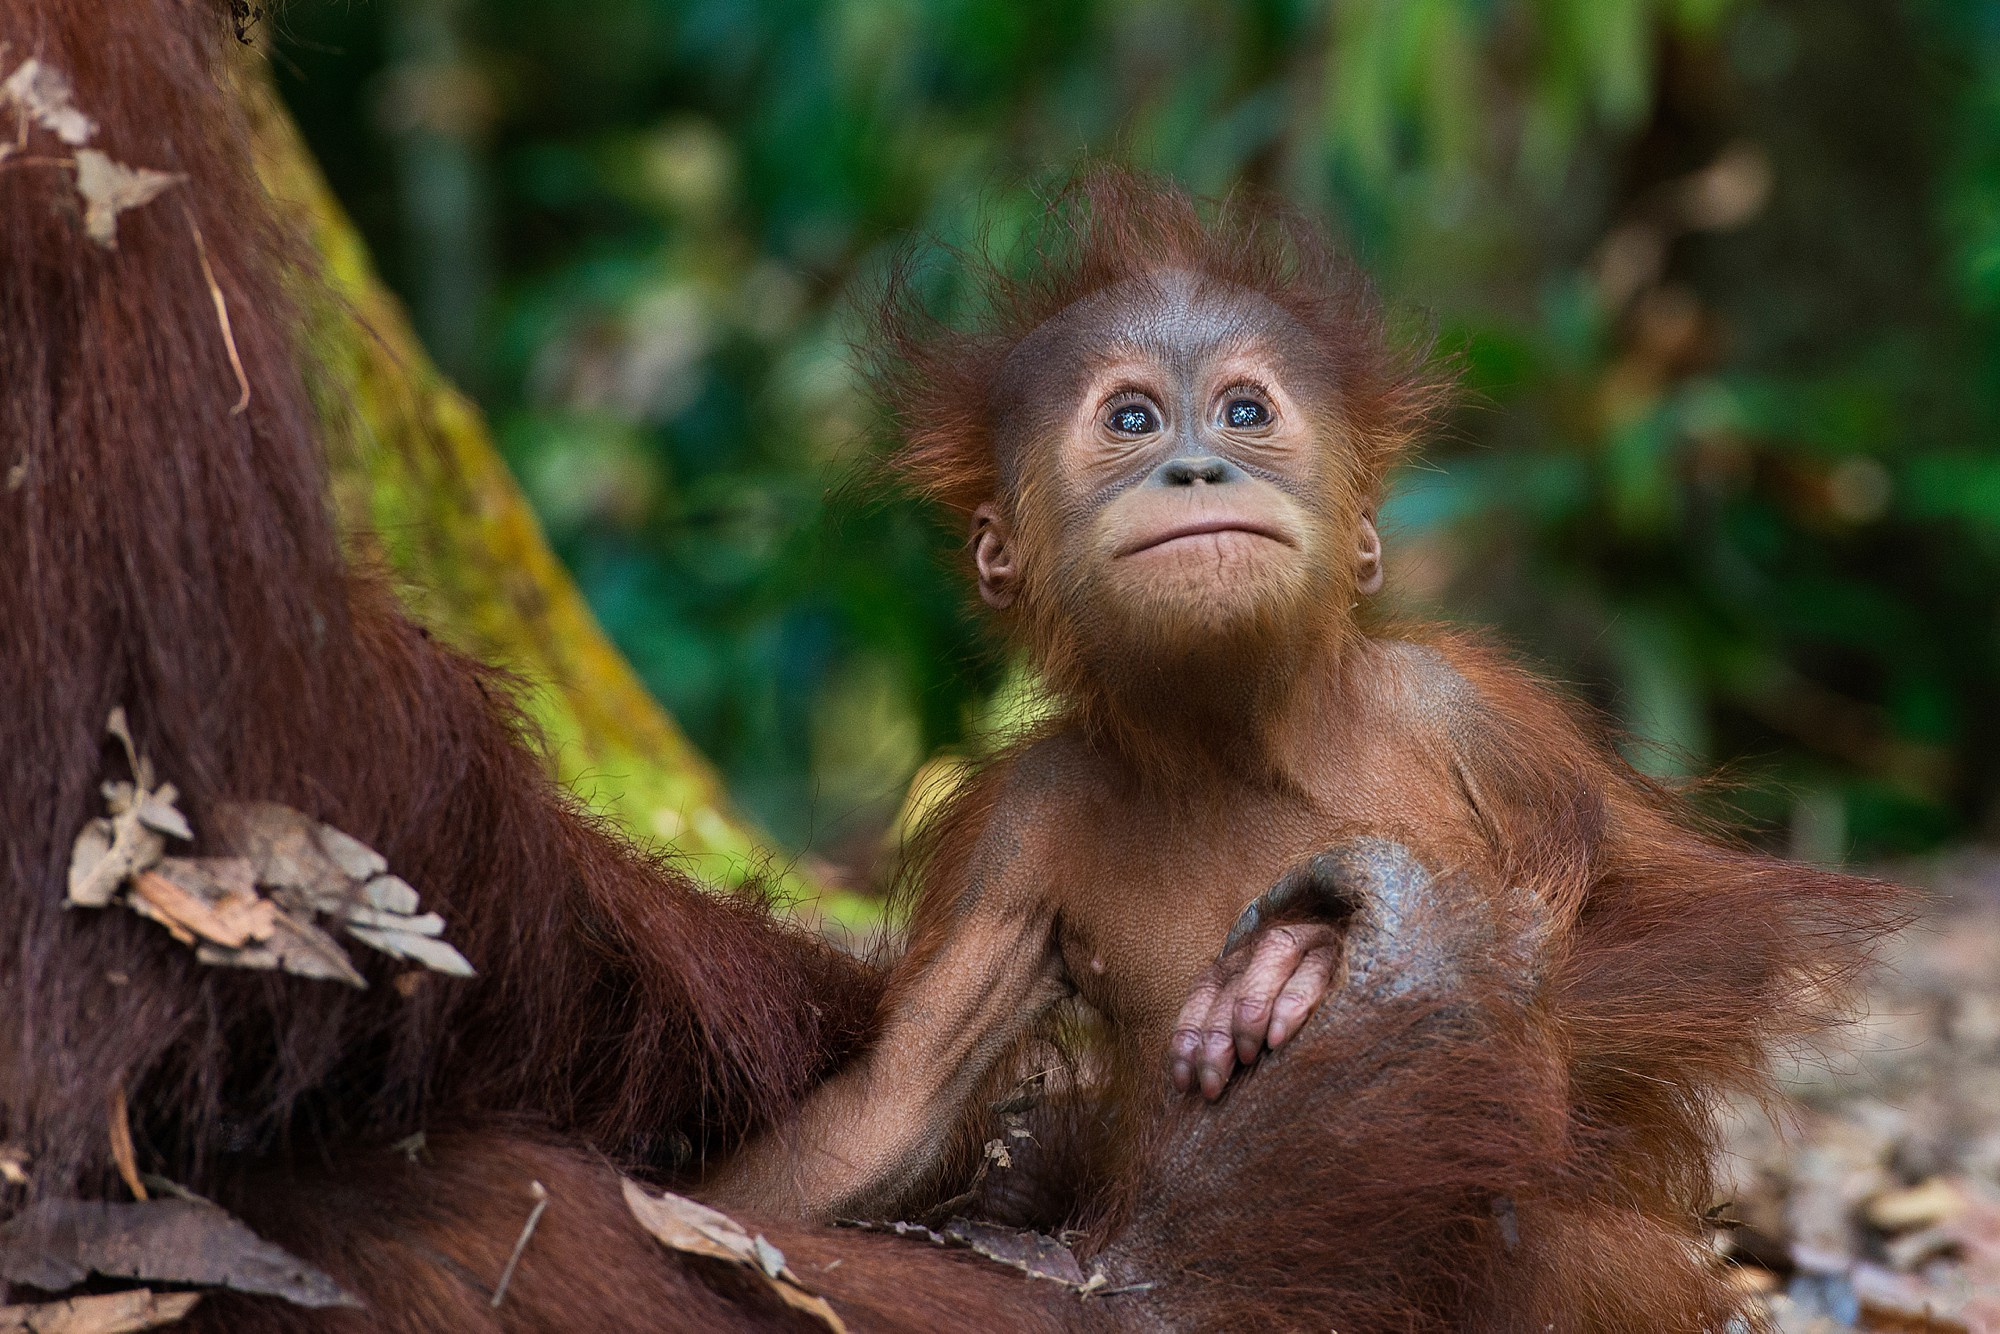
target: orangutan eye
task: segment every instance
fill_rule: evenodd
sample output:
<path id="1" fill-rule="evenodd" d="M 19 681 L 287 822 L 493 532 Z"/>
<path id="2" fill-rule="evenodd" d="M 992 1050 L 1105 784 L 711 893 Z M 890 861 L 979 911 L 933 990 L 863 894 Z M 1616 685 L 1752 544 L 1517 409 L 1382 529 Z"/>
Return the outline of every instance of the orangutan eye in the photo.
<path id="1" fill-rule="evenodd" d="M 1159 420 L 1151 408 L 1143 404 L 1131 403 L 1114 408 L 1108 418 L 1109 424 L 1115 431 L 1130 435 L 1141 435 L 1153 433 L 1159 429 Z"/>
<path id="2" fill-rule="evenodd" d="M 1232 429 L 1248 429 L 1268 424 L 1270 417 L 1269 410 L 1262 404 L 1250 398 L 1238 398 L 1229 402 L 1225 409 L 1225 420 Z"/>

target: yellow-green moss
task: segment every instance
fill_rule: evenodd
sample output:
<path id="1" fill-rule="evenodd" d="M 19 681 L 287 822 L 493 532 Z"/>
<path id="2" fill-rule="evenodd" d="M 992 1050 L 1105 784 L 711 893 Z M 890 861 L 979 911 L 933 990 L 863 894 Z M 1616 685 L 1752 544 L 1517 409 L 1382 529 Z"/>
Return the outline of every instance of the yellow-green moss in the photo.
<path id="1" fill-rule="evenodd" d="M 848 894 L 823 894 L 799 868 L 774 855 L 762 834 L 731 808 L 718 775 L 648 692 L 597 622 L 548 544 L 526 500 L 496 452 L 482 415 L 432 364 L 261 71 L 246 61 L 240 80 L 255 121 L 253 152 L 272 202 L 311 243 L 320 271 L 299 285 L 309 376 L 325 425 L 334 501 L 356 558 L 386 563 L 413 614 L 439 636 L 522 677 L 556 776 L 637 839 L 669 846 L 702 879 L 724 887 L 759 878 L 829 919 L 857 929 L 874 921 L 872 901 Z"/>

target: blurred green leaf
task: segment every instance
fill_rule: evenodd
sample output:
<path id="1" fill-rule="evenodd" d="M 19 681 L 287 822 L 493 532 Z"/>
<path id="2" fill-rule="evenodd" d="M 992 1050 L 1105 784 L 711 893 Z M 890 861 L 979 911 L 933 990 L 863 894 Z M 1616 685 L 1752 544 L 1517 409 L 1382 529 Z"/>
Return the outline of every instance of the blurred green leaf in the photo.
<path id="1" fill-rule="evenodd" d="M 515 468 L 605 626 L 751 810 L 785 840 L 864 864 L 868 828 L 893 818 L 895 773 L 1033 706 L 967 605 L 960 532 L 857 479 L 876 427 L 847 350 L 867 329 L 856 309 L 912 235 L 1007 252 L 1065 170 L 1088 153 L 1121 153 L 1217 194 L 1245 184 L 1281 192 L 1328 220 L 1403 303 L 1400 326 L 1437 325 L 1464 375 L 1464 405 L 1386 501 L 1392 580 L 1415 612 L 1491 622 L 1632 730 L 1641 762 L 1669 775 L 1727 762 L 1772 838 L 1865 852 L 1911 847 L 1990 824 L 2000 807 L 2000 208 L 2000 24 L 1991 5 L 1858 0 L 693 0 L 415 0 L 423 43 L 385 6 L 294 6 L 286 12 L 285 89 L 320 158 L 434 344 L 460 349 Z M 965 298 L 948 262 L 926 265 L 919 286 L 948 314 Z M 449 276 L 455 307 L 426 283 Z"/>

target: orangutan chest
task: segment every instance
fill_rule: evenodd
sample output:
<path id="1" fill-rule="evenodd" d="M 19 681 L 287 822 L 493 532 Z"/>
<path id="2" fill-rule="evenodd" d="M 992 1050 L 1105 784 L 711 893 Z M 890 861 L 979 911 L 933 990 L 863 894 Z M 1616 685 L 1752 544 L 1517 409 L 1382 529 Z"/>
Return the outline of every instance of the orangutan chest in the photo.
<path id="1" fill-rule="evenodd" d="M 1058 929 L 1063 960 L 1080 996 L 1121 1029 L 1163 1043 L 1197 973 L 1214 959 L 1239 912 L 1289 867 L 1322 849 L 1338 821 L 1301 804 L 1275 802 L 1236 812 L 1225 825 L 1190 815 L 1179 821 L 1092 821 L 1092 836 L 1078 840 L 1066 867 Z"/>

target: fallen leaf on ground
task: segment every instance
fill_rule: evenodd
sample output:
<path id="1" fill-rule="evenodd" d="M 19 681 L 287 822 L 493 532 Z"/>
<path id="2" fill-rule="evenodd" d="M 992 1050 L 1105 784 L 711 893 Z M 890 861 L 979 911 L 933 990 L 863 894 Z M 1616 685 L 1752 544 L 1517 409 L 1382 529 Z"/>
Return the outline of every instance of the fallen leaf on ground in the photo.
<path id="1" fill-rule="evenodd" d="M 117 248 L 117 220 L 120 213 L 145 205 L 166 189 L 184 179 L 183 175 L 141 167 L 129 167 L 94 149 L 78 149 L 75 156 L 76 187 L 85 204 L 85 231 L 95 243 L 108 249 Z"/>
<path id="2" fill-rule="evenodd" d="M 141 1288 L 121 1292 L 80 1297 L 34 1305 L 0 1306 L 0 1334 L 129 1334 L 173 1324 L 184 1318 L 202 1298 L 200 1293 L 158 1293 Z"/>
<path id="3" fill-rule="evenodd" d="M 1928 893 L 1929 920 L 1890 943 L 1859 1022 L 1832 1036 L 1825 1057 L 1779 1068 L 1789 1097 L 1774 1125 L 1764 1104 L 1745 1100 L 1726 1119 L 1726 1152 L 1716 1160 L 1730 1217 L 1743 1221 L 1722 1234 L 1738 1277 L 1780 1334 L 1827 1334 L 1916 1329 L 2000 1334 L 2000 856 L 1992 849 L 1967 849 L 1899 867 L 1894 878 L 1914 881 Z"/>
<path id="4" fill-rule="evenodd" d="M 229 1213 L 215 1207 L 172 1199 L 133 1204 L 55 1199 L 36 1201 L 0 1227 L 0 1278 L 55 1293 L 79 1285 L 93 1272 L 107 1277 L 218 1287 L 278 1297 L 303 1307 L 360 1306 L 331 1277 L 257 1235 Z"/>
<path id="5" fill-rule="evenodd" d="M 71 146 L 81 145 L 89 140 L 96 131 L 96 124 L 74 104 L 71 83 L 61 71 L 34 58 L 28 58 L 0 85 L 0 104 L 11 102 L 27 116 Z"/>
<path id="6" fill-rule="evenodd" d="M 847 1328 L 828 1302 L 805 1288 L 787 1266 L 783 1253 L 760 1234 L 754 1236 L 728 1215 L 669 1191 L 655 1197 L 627 1178 L 621 1184 L 628 1208 L 646 1231 L 665 1246 L 681 1253 L 703 1256 L 746 1267 L 758 1273 L 787 1305 L 821 1320 L 830 1330 L 843 1334 Z"/>
<path id="7" fill-rule="evenodd" d="M 0 1180 L 12 1185 L 23 1186 L 30 1184 L 26 1169 L 32 1159 L 27 1150 L 17 1145 L 0 1143 Z"/>
<path id="8" fill-rule="evenodd" d="M 1964 1195 L 1949 1182 L 1933 1176 L 1916 1186 L 1886 1192 L 1876 1196 L 1867 1203 L 1862 1215 L 1870 1225 L 1885 1233 L 1899 1233 L 1948 1222 L 1965 1212 L 1968 1205 Z"/>

